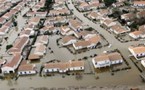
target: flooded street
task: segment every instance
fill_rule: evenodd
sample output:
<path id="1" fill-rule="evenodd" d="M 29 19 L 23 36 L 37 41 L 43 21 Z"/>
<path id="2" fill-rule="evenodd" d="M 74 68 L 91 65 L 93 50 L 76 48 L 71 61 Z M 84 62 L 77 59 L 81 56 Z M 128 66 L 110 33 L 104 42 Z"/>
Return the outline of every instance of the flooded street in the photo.
<path id="1" fill-rule="evenodd" d="M 54 35 L 53 36 L 49 36 L 49 42 L 48 47 L 51 47 L 51 50 L 55 53 L 52 53 L 55 57 L 56 60 L 60 60 L 64 61 L 73 60 L 74 59 L 74 55 L 71 54 L 65 47 L 63 48 L 58 48 L 62 45 L 58 46 L 56 42 L 59 37 L 60 39 L 60 36 Z M 49 54 L 48 53 L 48 55 L 49 55 Z"/>
<path id="2" fill-rule="evenodd" d="M 23 76 L 18 78 L 18 80 L 13 80 L 15 79 L 9 80 L 0 80 L 0 90 L 15 90 L 15 88 L 19 90 L 36 90 L 32 88 L 36 88 L 42 87 L 51 88 L 68 88 L 66 89 L 59 89 L 62 90 L 84 90 L 82 89 L 69 89 L 69 87 L 89 87 L 91 88 L 87 90 L 93 90 L 92 87 L 97 87 L 93 89 L 96 90 L 107 90 L 107 88 L 108 87 L 115 87 L 116 89 L 113 90 L 129 90 L 123 88 L 130 87 L 144 86 L 144 84 L 139 76 L 140 72 L 139 71 L 133 63 L 128 56 L 130 55 L 130 53 L 127 48 L 135 42 L 122 43 L 117 40 L 112 34 L 108 33 L 105 29 L 101 28 L 99 24 L 96 24 L 91 21 L 85 17 L 84 17 L 83 13 L 78 12 L 72 3 L 71 0 L 67 0 L 71 3 L 67 6 L 71 9 L 73 9 L 73 14 L 83 22 L 84 24 L 89 26 L 93 28 L 102 35 L 103 35 L 107 42 L 108 41 L 112 46 L 110 47 L 105 47 L 94 49 L 90 49 L 86 51 L 80 53 L 74 54 L 69 51 L 66 47 L 62 47 L 62 45 L 56 41 L 62 37 L 61 35 L 48 35 L 49 39 L 49 42 L 47 48 L 47 52 L 45 56 L 37 63 L 38 62 L 35 63 L 39 71 L 42 64 L 51 60 L 59 60 L 63 62 L 65 62 L 71 60 L 84 60 L 85 62 L 85 69 L 81 79 L 76 79 L 76 75 L 74 74 L 69 75 L 65 74 L 58 74 L 53 76 L 43 77 L 45 76 L 40 77 L 39 74 L 32 76 Z M 121 70 L 118 72 L 114 72 L 113 75 L 110 69 L 108 71 L 104 72 L 98 73 L 95 71 L 91 61 L 94 55 L 99 55 L 99 54 L 104 52 L 105 51 L 110 51 L 115 49 L 118 49 L 121 53 L 126 61 L 128 62 L 131 69 L 127 70 Z M 22 16 L 31 8 L 27 7 L 23 8 L 22 12 L 18 14 L 17 20 L 18 24 L 17 28 L 13 27 L 9 34 L 6 36 L 9 36 L 8 43 L 7 42 L 3 42 L 2 48 L 0 54 L 3 54 L 6 50 L 6 45 L 11 44 L 14 42 L 21 30 L 26 24 L 25 24 L 28 19 L 28 18 Z M 134 43 L 141 43 L 143 41 L 137 41 L 137 42 Z M 124 61 L 122 65 L 126 65 Z M 34 4 L 35 3 L 30 4 L 33 6 Z M 117 89 L 118 86 L 121 89 Z M 106 88 L 106 89 L 100 89 L 102 88 Z M 84 58 L 87 57 L 86 59 Z M 54 90 L 56 89 L 51 89 Z M 112 90 L 114 89 L 109 89 Z"/>
<path id="3" fill-rule="evenodd" d="M 7 90 L 9 90 L 11 88 L 15 88 L 19 89 L 20 87 L 20 90 L 27 87 L 28 88 L 33 87 L 37 88 L 42 87 L 52 88 L 54 87 L 56 88 L 65 87 L 67 88 L 71 86 L 75 87 L 88 86 L 106 87 L 109 86 L 118 86 L 118 85 L 123 87 L 124 84 L 124 88 L 126 86 L 134 86 L 134 88 L 137 84 L 137 86 L 141 85 L 145 85 L 141 83 L 136 83 L 133 78 L 133 80 L 132 80 L 127 77 L 129 76 L 126 76 L 122 71 L 122 74 L 116 73 L 114 76 L 108 75 L 107 74 L 107 78 L 105 74 L 100 75 L 99 78 L 100 79 L 93 79 L 95 78 L 94 75 L 84 75 L 82 80 L 77 80 L 76 81 L 75 76 L 65 76 L 65 78 L 62 78 L 61 74 L 60 76 L 46 77 L 31 77 L 31 79 L 28 77 L 22 77 L 20 78 L 16 81 L 12 80 L 10 85 L 8 85 L 8 81 L 7 80 L 0 82 L 1 86 L 0 89 Z M 118 78 L 123 77 L 122 80 L 121 80 Z M 132 82 L 132 84 L 129 83 Z"/>

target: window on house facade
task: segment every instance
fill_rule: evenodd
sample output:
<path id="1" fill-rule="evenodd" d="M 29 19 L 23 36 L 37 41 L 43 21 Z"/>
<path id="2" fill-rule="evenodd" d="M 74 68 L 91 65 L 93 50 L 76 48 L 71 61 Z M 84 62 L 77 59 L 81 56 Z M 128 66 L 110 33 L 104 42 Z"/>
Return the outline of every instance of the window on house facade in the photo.
<path id="1" fill-rule="evenodd" d="M 20 73 L 21 76 L 22 74 L 22 72 L 18 72 Z"/>

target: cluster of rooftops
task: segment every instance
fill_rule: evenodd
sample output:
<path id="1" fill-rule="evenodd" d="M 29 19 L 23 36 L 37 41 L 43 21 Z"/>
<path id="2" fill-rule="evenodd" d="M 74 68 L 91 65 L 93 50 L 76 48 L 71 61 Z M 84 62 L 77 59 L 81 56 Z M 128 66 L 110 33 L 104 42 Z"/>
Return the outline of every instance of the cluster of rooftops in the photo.
<path id="1" fill-rule="evenodd" d="M 3 73 L 16 73 L 16 69 L 17 71 L 18 69 L 17 74 L 22 75 L 37 74 L 38 70 L 37 66 L 35 64 L 25 63 L 26 59 L 30 60 L 41 59 L 46 53 L 47 55 L 47 46 L 49 42 L 49 35 L 45 35 L 46 32 L 53 33 L 53 34 L 58 33 L 63 36 L 62 41 L 62 46 L 66 46 L 71 44 L 74 48 L 75 50 L 79 50 L 85 48 L 92 48 L 96 46 L 100 41 L 101 43 L 101 38 L 100 34 L 89 31 L 84 30 L 83 28 L 83 24 L 80 20 L 71 16 L 71 13 L 66 7 L 60 8 L 59 5 L 63 4 L 63 0 L 55 0 L 55 3 L 53 7 L 55 9 L 50 11 L 49 13 L 45 12 L 42 13 L 37 11 L 38 10 L 45 5 L 45 0 L 40 0 L 40 2 L 35 5 L 32 9 L 32 10 L 27 12 L 25 16 L 30 16 L 29 20 L 27 20 L 27 23 L 24 28 L 23 28 L 13 44 L 13 47 L 6 52 L 12 56 L 9 60 L 1 60 L 1 69 Z M 67 62 L 58 62 L 44 63 L 42 66 L 44 67 L 43 72 L 45 74 L 57 72 L 59 73 L 63 73 L 71 71 L 82 71 L 85 69 L 85 65 L 83 60 L 70 60 Z M 91 59 L 92 64 L 94 68 L 100 68 L 110 66 L 115 64 L 119 64 L 123 63 L 123 58 L 121 54 L 121 53 L 114 51 L 116 52 L 109 52 L 98 55 Z M 129 51 L 133 54 L 134 57 L 139 58 L 143 56 L 145 56 L 145 46 L 136 46 L 134 47 L 129 47 Z M 19 0 L 16 6 L 11 9 L 9 13 L 10 13 L 12 9 L 16 11 L 14 15 L 22 10 L 24 5 L 32 0 L 23 1 L 25 0 Z M 112 30 L 116 30 L 121 31 L 118 29 L 125 29 L 120 26 L 116 26 L 115 27 L 116 23 L 112 23 L 110 19 L 103 19 L 101 22 L 109 27 L 112 27 Z M 1 23 L 2 27 L 0 29 L 0 33 L 1 35 L 5 35 L 8 31 L 4 31 L 4 33 L 1 32 L 7 24 L 7 23 L 12 21 L 11 20 L 12 16 L 8 16 L 8 18 L 6 18 L 7 13 L 0 18 L 5 18 L 2 20 L 7 20 L 3 23 Z M 41 25 L 43 20 L 40 18 L 45 18 L 48 17 L 45 21 L 44 23 L 44 27 L 40 28 L 39 27 L 39 32 L 39 36 L 37 30 L 38 25 Z M 69 25 L 60 25 L 62 26 L 58 27 L 55 26 L 59 23 L 66 23 Z M 33 42 L 33 38 L 30 37 L 32 36 L 36 36 L 36 38 L 35 42 Z M 69 15 L 72 17 L 67 18 L 62 15 Z M 27 49 L 29 50 L 30 49 L 30 53 L 29 55 Z M 28 55 L 28 58 L 25 57 L 25 55 Z M 100 11 L 100 13 L 103 12 L 104 11 Z M 29 47 L 30 46 L 31 46 L 31 50 Z M 9 14 L 7 15 L 11 15 L 13 14 Z M 92 17 L 90 16 L 88 15 L 88 17 Z M 105 16 L 100 16 L 103 17 Z"/>
<path id="2" fill-rule="evenodd" d="M 8 50 L 7 53 L 13 56 L 8 60 L 4 60 L 1 64 L 1 68 L 3 73 L 11 73 L 11 72 L 15 73 L 15 70 L 18 69 L 18 73 L 19 75 L 32 74 L 36 74 L 38 70 L 35 68 L 38 67 L 34 64 L 24 64 L 26 58 L 25 55 L 26 54 L 28 53 L 26 47 L 29 48 L 29 44 L 30 46 L 32 43 L 32 38 L 29 37 L 34 36 L 38 34 L 35 30 L 37 26 L 41 21 L 41 18 L 39 16 L 33 17 L 26 21 L 28 22 L 22 30 L 16 39 L 13 44 L 13 47 Z M 98 43 L 99 39 L 100 41 L 100 36 L 96 34 L 94 34 L 90 32 L 85 31 L 81 31 L 82 25 L 81 27 L 80 21 L 79 21 L 76 19 L 70 19 L 69 22 L 69 28 L 68 26 L 64 26 L 60 27 L 60 31 L 59 29 L 57 29 L 61 34 L 65 36 L 67 32 L 71 30 L 72 28 L 73 33 L 76 37 L 74 38 L 80 38 L 80 37 L 84 39 L 84 41 L 81 41 L 74 43 L 74 47 L 77 47 L 83 45 L 87 42 L 88 42 L 87 45 L 92 42 L 93 43 Z M 44 72 L 46 73 L 54 71 L 59 71 L 60 73 L 63 72 L 77 70 L 84 70 L 85 64 L 84 66 L 84 61 L 80 61 L 76 60 L 77 61 L 70 60 L 69 62 L 65 62 L 49 63 L 45 63 L 44 66 Z M 31 52 L 28 58 L 29 59 L 33 59 L 31 60 L 38 58 L 36 59 L 43 57 L 45 53 L 46 55 L 47 45 L 49 41 L 49 36 L 42 33 L 44 32 L 43 30 L 45 27 L 41 29 L 40 30 L 41 35 L 37 36 L 35 43 L 32 45 L 33 49 L 31 49 Z M 49 25 L 51 24 L 46 19 L 46 22 L 44 24 L 48 26 L 52 26 L 55 27 L 53 25 Z M 63 45 L 65 45 L 64 43 L 66 39 L 71 37 L 73 36 L 67 36 L 63 38 Z M 26 2 L 22 1 L 17 4 L 17 5 L 21 4 L 22 2 L 24 3 L 28 3 Z M 44 1 L 45 0 L 40 0 L 40 3 L 43 3 Z M 45 30 L 48 31 L 49 31 L 49 27 Z M 100 63 L 96 63 L 93 65 L 97 65 Z M 64 30 L 64 27 L 68 27 L 66 28 Z M 98 62 L 96 59 L 95 62 Z M 42 6 L 45 4 L 41 4 Z M 44 15 L 40 16 L 43 17 L 43 16 Z M 4 25 L 3 23 L 2 27 Z M 37 3 L 36 5 L 38 5 Z M 33 9 L 32 10 L 33 12 Z"/>
<path id="3" fill-rule="evenodd" d="M 87 17 L 92 20 L 99 21 L 100 24 L 108 30 L 116 34 L 117 35 L 124 34 L 124 33 L 128 34 L 131 38 L 136 39 L 140 38 L 144 38 L 144 23 L 143 25 L 139 25 L 139 27 L 135 31 L 130 28 L 130 25 L 138 20 L 141 21 L 144 17 L 145 19 L 145 14 L 144 16 L 145 11 L 142 9 L 137 9 L 136 13 L 135 10 L 135 9 L 132 10 L 132 8 L 142 8 L 145 6 L 144 3 L 144 1 L 142 0 L 138 1 L 140 0 L 135 0 L 131 2 L 130 3 L 132 7 L 131 9 L 130 7 L 130 10 L 128 5 L 128 8 L 123 7 L 124 5 L 125 7 L 124 2 L 127 2 L 124 0 L 117 0 L 117 2 L 113 4 L 112 8 L 110 9 L 111 8 L 101 9 L 94 9 L 87 12 L 86 17 Z M 120 14 L 120 17 L 118 17 L 115 19 L 111 17 L 107 17 L 113 13 L 113 7 L 114 8 L 120 9 L 117 11 L 120 12 L 122 10 L 126 10 L 127 13 L 124 13 Z M 86 1 L 74 1 L 78 4 L 77 5 L 81 3 L 86 3 Z M 125 26 L 123 25 L 121 24 L 123 23 L 118 23 L 119 20 L 125 22 Z M 87 11 L 85 7 L 87 6 L 85 4 L 83 7 L 85 12 L 86 11 Z"/>

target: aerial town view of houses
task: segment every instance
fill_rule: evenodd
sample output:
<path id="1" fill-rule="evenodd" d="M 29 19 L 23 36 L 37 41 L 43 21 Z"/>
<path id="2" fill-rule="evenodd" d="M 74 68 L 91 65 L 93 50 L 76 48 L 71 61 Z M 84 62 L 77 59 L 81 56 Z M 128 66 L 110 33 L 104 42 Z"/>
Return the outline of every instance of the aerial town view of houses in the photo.
<path id="1" fill-rule="evenodd" d="M 0 90 L 145 90 L 145 0 L 0 0 Z"/>

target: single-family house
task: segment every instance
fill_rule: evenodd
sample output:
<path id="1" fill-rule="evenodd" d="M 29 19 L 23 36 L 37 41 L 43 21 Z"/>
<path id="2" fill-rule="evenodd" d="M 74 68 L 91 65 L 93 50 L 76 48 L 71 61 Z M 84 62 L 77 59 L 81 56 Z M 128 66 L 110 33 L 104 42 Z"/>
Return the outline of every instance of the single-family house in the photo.
<path id="1" fill-rule="evenodd" d="M 37 10 L 38 10 L 42 7 L 40 5 L 36 4 L 32 9 L 32 11 L 37 12 Z"/>
<path id="2" fill-rule="evenodd" d="M 135 39 L 141 38 L 145 38 L 145 25 L 141 25 L 140 27 L 139 25 L 138 31 L 136 31 L 129 33 L 130 36 Z"/>
<path id="3" fill-rule="evenodd" d="M 121 34 L 125 33 L 129 31 L 131 31 L 124 28 L 117 24 L 113 26 L 110 28 L 110 32 L 111 31 L 118 35 Z"/>
<path id="4" fill-rule="evenodd" d="M 93 36 L 89 38 L 88 38 L 85 40 L 90 42 L 90 46 L 89 44 L 88 48 L 96 48 L 96 47 L 100 42 L 101 44 L 101 39 L 100 35 L 97 35 Z"/>
<path id="5" fill-rule="evenodd" d="M 13 14 L 9 12 L 8 12 L 1 17 L 7 19 L 5 20 L 10 20 L 12 18 Z"/>
<path id="6" fill-rule="evenodd" d="M 24 29 L 29 30 L 34 30 L 35 25 L 31 24 L 26 24 L 24 28 Z"/>
<path id="7" fill-rule="evenodd" d="M 33 75 L 37 73 L 36 69 L 36 65 L 34 64 L 23 64 L 25 65 L 20 65 L 18 69 L 18 75 L 22 76 L 23 75 Z"/>
<path id="8" fill-rule="evenodd" d="M 80 31 L 81 28 L 82 30 L 83 25 L 82 27 L 82 22 L 77 20 L 78 19 L 71 19 L 70 18 L 69 23 L 70 28 L 71 28 L 75 31 Z"/>
<path id="9" fill-rule="evenodd" d="M 59 15 L 59 11 L 55 10 L 50 10 L 47 16 L 55 16 Z"/>
<path id="10" fill-rule="evenodd" d="M 86 39 L 92 37 L 96 35 L 96 34 L 90 31 L 86 31 L 85 30 L 78 32 L 74 32 L 75 37 L 78 38 Z"/>
<path id="11" fill-rule="evenodd" d="M 9 31 L 9 27 L 4 25 L 0 28 L 0 36 L 2 36 L 7 35 L 5 34 Z"/>
<path id="12" fill-rule="evenodd" d="M 62 8 L 60 9 L 59 10 L 59 15 L 70 15 L 71 13 L 69 12 L 71 11 L 66 8 Z"/>
<path id="13" fill-rule="evenodd" d="M 142 1 L 133 1 L 133 6 L 138 7 L 145 7 L 145 1 L 141 0 Z"/>
<path id="14" fill-rule="evenodd" d="M 112 52 L 114 53 L 109 53 L 107 54 L 109 58 L 110 62 L 111 60 L 111 65 L 119 64 L 123 63 L 123 59 L 120 53 L 116 52 Z"/>
<path id="15" fill-rule="evenodd" d="M 132 21 L 136 18 L 136 14 L 132 13 L 129 13 L 121 15 L 121 19 L 127 21 Z"/>
<path id="16" fill-rule="evenodd" d="M 92 59 L 92 61 L 94 68 L 98 68 L 110 66 L 111 64 L 111 63 L 108 56 L 106 55 L 98 55 L 100 56 L 96 56 L 96 57 Z"/>
<path id="17" fill-rule="evenodd" d="M 25 29 L 21 31 L 19 36 L 20 38 L 23 37 L 29 37 L 34 35 L 35 33 L 35 31 L 26 29 Z"/>
<path id="18" fill-rule="evenodd" d="M 47 13 L 48 12 L 35 12 L 35 16 L 40 17 L 46 17 Z"/>
<path id="19" fill-rule="evenodd" d="M 4 25 L 5 26 L 7 26 L 9 30 L 8 31 L 12 28 L 13 25 L 11 20 L 7 21 Z"/>
<path id="20" fill-rule="evenodd" d="M 97 1 L 90 1 L 89 3 L 89 7 L 90 9 L 95 10 L 99 7 L 100 7 L 100 5 L 99 1 L 95 0 Z"/>
<path id="21" fill-rule="evenodd" d="M 9 54 L 22 53 L 22 52 L 24 48 L 29 42 L 29 37 L 23 37 L 21 38 L 17 38 L 14 43 L 12 49 L 11 47 L 8 51 Z"/>
<path id="22" fill-rule="evenodd" d="M 69 62 L 70 64 L 69 71 L 81 71 L 85 69 L 85 66 L 84 61 L 74 61 L 70 60 Z"/>
<path id="23" fill-rule="evenodd" d="M 62 45 L 65 46 L 70 45 L 77 42 L 76 38 L 73 36 L 66 36 L 62 38 Z"/>
<path id="24" fill-rule="evenodd" d="M 45 75 L 52 73 L 63 73 L 75 71 L 80 71 L 84 70 L 84 61 L 71 61 L 71 60 L 67 62 L 60 62 L 52 63 L 48 63 L 44 64 L 44 69 L 43 70 L 44 74 L 47 74 Z"/>
<path id="25" fill-rule="evenodd" d="M 103 16 L 101 17 L 105 17 L 110 14 L 110 11 L 107 9 L 101 9 L 100 11 L 99 9 L 98 15 Z"/>
<path id="26" fill-rule="evenodd" d="M 45 34 L 46 32 L 53 33 L 59 32 L 59 30 L 56 26 L 55 28 L 54 25 L 50 24 L 52 25 L 47 25 L 40 29 L 40 34 Z"/>
<path id="27" fill-rule="evenodd" d="M 101 19 L 101 16 L 95 11 L 90 11 L 92 12 L 88 13 L 87 17 L 93 20 L 97 20 Z"/>
<path id="28" fill-rule="evenodd" d="M 90 43 L 91 42 L 87 41 L 83 40 L 84 41 L 79 41 L 75 43 L 73 43 L 73 46 L 75 50 L 78 50 L 83 49 L 89 47 Z"/>
<path id="29" fill-rule="evenodd" d="M 18 14 L 18 10 L 15 9 L 11 9 L 9 13 L 10 14 L 14 15 Z"/>
<path id="30" fill-rule="evenodd" d="M 145 69 L 145 60 L 141 60 L 141 64 Z"/>
<path id="31" fill-rule="evenodd" d="M 34 46 L 41 45 L 39 44 L 47 45 L 49 40 L 48 35 L 40 35 L 42 36 L 37 36 L 37 38 L 35 42 Z"/>
<path id="32" fill-rule="evenodd" d="M 53 24 L 55 25 L 63 23 L 64 25 L 64 23 L 68 23 L 68 20 L 65 18 L 61 16 L 56 16 L 58 17 L 54 17 Z"/>
<path id="33" fill-rule="evenodd" d="M 74 34 L 74 31 L 72 29 L 71 30 L 69 26 L 61 26 L 60 29 L 60 33 L 63 35 L 70 35 Z"/>
<path id="34" fill-rule="evenodd" d="M 10 73 L 15 73 L 16 68 L 17 69 L 21 62 L 22 58 L 21 54 L 19 53 L 15 54 L 14 54 L 11 59 L 12 60 L 9 60 L 6 64 L 2 66 L 1 70 L 3 71 L 1 72 L 5 74 Z"/>
<path id="35" fill-rule="evenodd" d="M 40 45 L 37 45 L 34 51 L 34 54 L 39 55 L 41 57 L 45 55 L 46 53 L 46 46 L 42 44 L 38 44 Z"/>
<path id="36" fill-rule="evenodd" d="M 30 53 L 28 57 L 28 59 L 30 62 L 37 61 L 41 59 L 41 56 L 31 53 Z"/>
<path id="37" fill-rule="evenodd" d="M 105 19 L 100 21 L 101 24 L 108 28 L 110 28 L 112 26 L 116 25 L 116 22 L 114 21 L 112 20 L 114 19 L 106 18 Z"/>
<path id="38" fill-rule="evenodd" d="M 145 38 L 145 25 L 141 25 L 140 27 L 139 25 L 139 31 L 143 32 L 142 33 L 141 38 Z"/>
<path id="39" fill-rule="evenodd" d="M 35 12 L 31 11 L 28 11 L 25 15 L 28 17 L 34 17 L 35 16 Z"/>
<path id="40" fill-rule="evenodd" d="M 11 9 L 17 10 L 19 12 L 22 10 L 23 6 L 22 6 L 18 4 L 18 5 Z"/>
<path id="41" fill-rule="evenodd" d="M 2 17 L 0 19 L 0 23 L 1 27 L 5 22 L 6 24 L 6 19 Z"/>
<path id="42" fill-rule="evenodd" d="M 133 39 L 137 39 L 141 37 L 142 33 L 141 31 L 135 31 L 130 33 L 129 32 L 129 36 L 133 38 Z"/>
<path id="43" fill-rule="evenodd" d="M 49 73 L 59 72 L 60 73 L 66 73 L 67 72 L 69 67 L 69 63 L 67 62 L 61 62 L 59 63 L 49 63 L 44 65 L 44 73 L 48 74 Z"/>
<path id="44" fill-rule="evenodd" d="M 123 59 L 120 53 L 116 52 L 110 52 L 112 53 L 107 53 L 99 55 L 94 58 L 92 58 L 92 61 L 94 68 L 100 68 L 109 66 L 110 68 L 111 65 L 120 64 L 123 62 Z"/>
<path id="45" fill-rule="evenodd" d="M 81 5 L 78 5 L 79 12 L 80 11 L 86 11 L 90 10 L 90 7 L 88 3 L 84 1 L 79 4 Z"/>
<path id="46" fill-rule="evenodd" d="M 145 55 L 145 46 L 136 46 L 132 47 L 132 46 L 128 48 L 128 49 L 135 58 L 137 58 L 144 57 Z"/>
<path id="47" fill-rule="evenodd" d="M 40 20 L 40 18 L 38 17 L 35 17 L 31 18 L 28 22 L 28 24 L 33 24 L 34 26 L 38 24 Z"/>
<path id="48" fill-rule="evenodd" d="M 117 3 L 113 3 L 112 6 L 116 7 L 120 7 L 124 5 L 124 2 L 115 2 Z"/>

